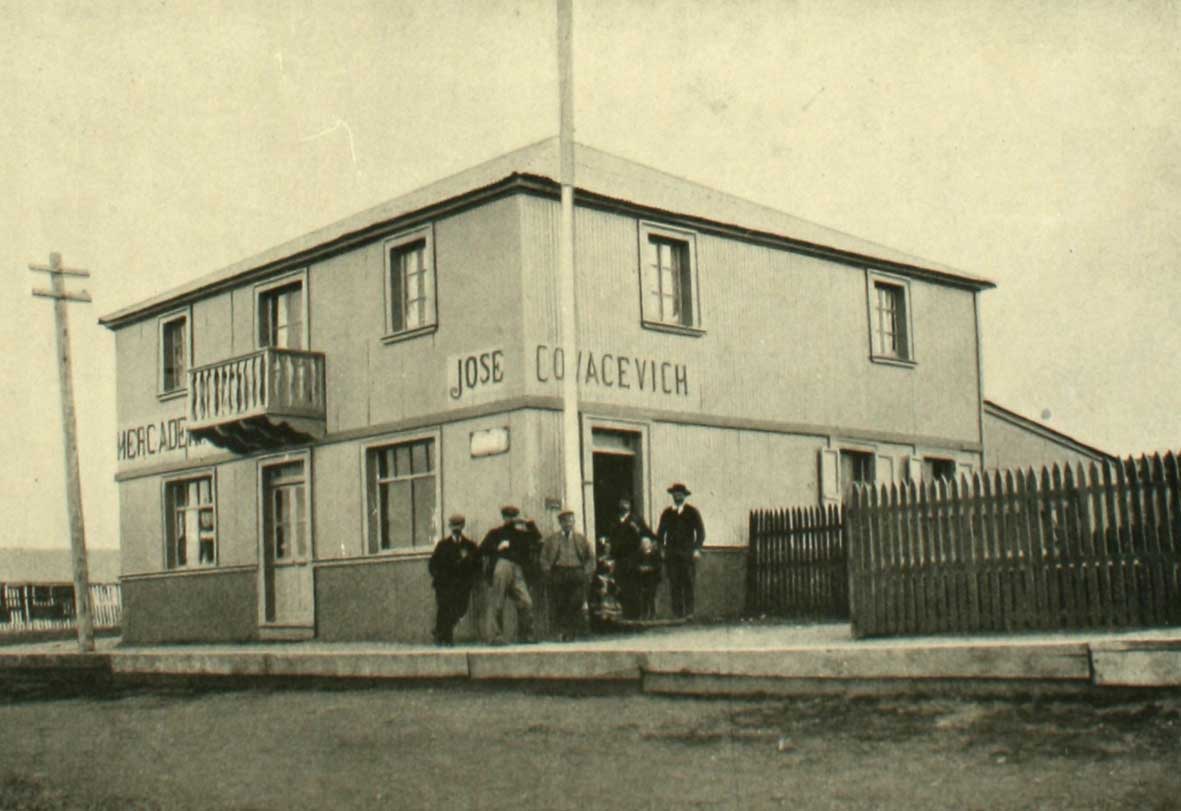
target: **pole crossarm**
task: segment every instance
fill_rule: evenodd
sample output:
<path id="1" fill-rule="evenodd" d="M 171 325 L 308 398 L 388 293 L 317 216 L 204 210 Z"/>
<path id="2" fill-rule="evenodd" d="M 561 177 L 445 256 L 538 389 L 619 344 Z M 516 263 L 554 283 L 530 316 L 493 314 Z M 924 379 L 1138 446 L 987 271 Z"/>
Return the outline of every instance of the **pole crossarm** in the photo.
<path id="1" fill-rule="evenodd" d="M 91 277 L 89 271 L 84 269 L 62 268 L 55 268 L 49 265 L 29 264 L 27 268 L 31 271 L 87 278 Z"/>
<path id="2" fill-rule="evenodd" d="M 89 293 L 84 290 L 77 293 L 64 291 L 60 293 L 47 290 L 34 288 L 31 295 L 47 298 L 88 303 L 92 303 L 92 299 Z"/>

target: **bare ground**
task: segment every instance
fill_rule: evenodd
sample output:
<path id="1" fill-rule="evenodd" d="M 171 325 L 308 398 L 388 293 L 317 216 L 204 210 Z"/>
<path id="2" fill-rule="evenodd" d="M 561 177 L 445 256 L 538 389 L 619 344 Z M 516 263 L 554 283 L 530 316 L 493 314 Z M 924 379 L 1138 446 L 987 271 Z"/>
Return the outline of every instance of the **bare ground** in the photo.
<path id="1" fill-rule="evenodd" d="M 650 697 L 630 692 L 496 690 L 457 684 L 445 687 L 271 690 L 217 690 L 159 689 L 63 699 L 28 693 L 1 697 L 0 811 L 355 808 L 562 809 L 568 808 L 1037 809 L 1181 808 L 1181 695 L 1171 693 L 1125 698 L 1012 700 L 833 698 L 786 700 L 711 700 Z"/>

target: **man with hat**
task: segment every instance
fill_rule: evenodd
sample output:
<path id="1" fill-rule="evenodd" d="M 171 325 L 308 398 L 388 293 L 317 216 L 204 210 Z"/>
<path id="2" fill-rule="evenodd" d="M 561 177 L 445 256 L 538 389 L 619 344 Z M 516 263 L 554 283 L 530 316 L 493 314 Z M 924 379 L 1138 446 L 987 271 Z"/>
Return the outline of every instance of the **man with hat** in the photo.
<path id="1" fill-rule="evenodd" d="M 695 563 L 700 557 L 705 538 L 704 526 L 699 511 L 684 501 L 691 491 L 683 484 L 678 482 L 669 487 L 667 491 L 673 498 L 674 504 L 663 511 L 658 527 L 657 534 L 663 550 L 669 582 L 671 605 L 674 617 L 692 619 L 694 612 Z"/>
<path id="2" fill-rule="evenodd" d="M 478 577 L 480 552 L 475 543 L 464 535 L 465 517 L 457 513 L 449 518 L 450 534 L 437 542 L 428 566 L 436 596 L 437 612 L 433 637 L 436 645 L 452 645 L 454 627 L 466 612 L 472 587 Z"/>
<path id="3" fill-rule="evenodd" d="M 532 623 L 533 602 L 526 579 L 526 570 L 530 568 L 535 560 L 541 539 L 540 533 L 533 521 L 522 518 L 517 506 L 507 505 L 501 508 L 502 525 L 489 531 L 480 545 L 480 552 L 485 562 L 485 572 L 491 587 L 489 607 L 492 644 L 505 644 L 503 633 L 503 610 L 506 598 L 512 599 L 517 611 L 517 640 L 526 643 L 534 643 Z"/>
<path id="4" fill-rule="evenodd" d="M 656 542 L 656 538 L 641 517 L 633 513 L 631 498 L 623 495 L 618 501 L 619 515 L 618 520 L 611 525 L 607 535 L 612 558 L 615 562 L 615 575 L 623 617 L 627 619 L 639 619 L 641 603 L 639 597 L 640 589 L 636 571 L 640 555 L 641 542 L 646 536 Z"/>
<path id="5" fill-rule="evenodd" d="M 561 641 L 572 641 L 581 625 L 581 609 L 587 599 L 587 589 L 594 572 L 596 563 L 592 547 L 584 535 L 574 530 L 575 516 L 573 510 L 563 509 L 559 514 L 560 529 L 544 540 L 541 555 L 542 572 L 547 578 L 552 619 Z"/>

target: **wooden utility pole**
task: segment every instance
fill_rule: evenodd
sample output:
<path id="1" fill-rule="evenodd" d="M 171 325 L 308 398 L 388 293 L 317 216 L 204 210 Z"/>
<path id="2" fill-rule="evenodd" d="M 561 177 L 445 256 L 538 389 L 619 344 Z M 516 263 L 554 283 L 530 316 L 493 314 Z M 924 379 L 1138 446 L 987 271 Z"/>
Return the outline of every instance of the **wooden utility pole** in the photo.
<path id="1" fill-rule="evenodd" d="M 61 400 L 61 413 L 64 443 L 68 510 L 69 514 L 78 643 L 81 652 L 85 653 L 94 651 L 94 631 L 91 613 L 84 525 L 76 435 L 76 425 L 70 356 L 67 302 L 91 302 L 91 297 L 86 291 L 71 293 L 65 290 L 64 276 L 89 277 L 88 271 L 63 268 L 60 253 L 51 253 L 49 266 L 29 264 L 30 271 L 49 273 L 51 281 L 51 290 L 33 289 L 33 295 L 53 299 L 56 329 L 56 342 Z"/>
<path id="2" fill-rule="evenodd" d="M 559 148 L 560 156 L 561 212 L 559 239 L 558 283 L 559 293 L 559 326 L 564 365 L 562 392 L 563 411 L 562 416 L 563 496 L 566 507 L 574 512 L 579 528 L 585 532 L 586 522 L 583 506 L 583 484 L 577 377 L 577 316 L 575 286 L 575 255 L 574 198 L 575 176 L 573 62 L 573 17 L 572 0 L 557 0 L 560 113 Z"/>

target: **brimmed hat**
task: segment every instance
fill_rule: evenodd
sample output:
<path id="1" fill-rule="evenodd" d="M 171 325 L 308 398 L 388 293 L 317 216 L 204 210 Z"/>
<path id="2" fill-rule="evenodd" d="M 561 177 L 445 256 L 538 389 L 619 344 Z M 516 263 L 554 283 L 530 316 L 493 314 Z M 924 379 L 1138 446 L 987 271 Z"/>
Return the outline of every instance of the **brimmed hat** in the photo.
<path id="1" fill-rule="evenodd" d="M 686 496 L 691 495 L 691 491 L 682 483 L 677 482 L 671 485 L 666 491 L 671 494 L 679 492 Z"/>
<path id="2" fill-rule="evenodd" d="M 463 526 L 467 523 L 464 514 L 456 513 L 449 516 L 448 523 L 450 527 Z"/>
<path id="3" fill-rule="evenodd" d="M 559 511 L 558 516 L 559 520 L 560 519 L 565 516 L 569 516 L 574 517 L 575 515 L 574 511 L 568 508 L 564 508 Z"/>
<path id="4" fill-rule="evenodd" d="M 501 517 L 506 518 L 516 518 L 520 513 L 519 508 L 514 505 L 505 505 L 500 508 Z"/>

